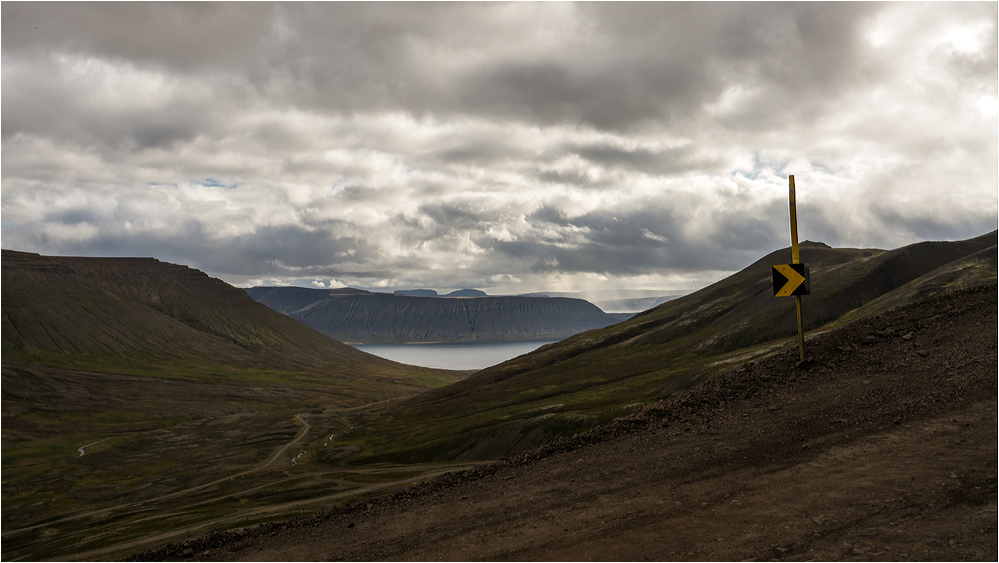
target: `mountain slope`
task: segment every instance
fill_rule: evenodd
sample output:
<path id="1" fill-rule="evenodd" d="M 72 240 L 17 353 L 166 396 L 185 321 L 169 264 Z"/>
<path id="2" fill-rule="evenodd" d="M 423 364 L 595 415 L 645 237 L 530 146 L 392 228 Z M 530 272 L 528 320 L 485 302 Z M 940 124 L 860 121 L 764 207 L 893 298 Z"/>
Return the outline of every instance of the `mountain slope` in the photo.
<path id="1" fill-rule="evenodd" d="M 37 356 L 134 356 L 168 360 L 185 358 L 240 365 L 263 365 L 293 369 L 332 369 L 372 373 L 381 369 L 398 370 L 399 366 L 336 342 L 253 301 L 241 291 L 193 269 L 143 258 L 75 258 L 53 257 L 3 250 L 3 342 L 5 358 L 27 360 Z"/>
<path id="2" fill-rule="evenodd" d="M 408 396 L 461 379 L 466 373 L 402 365 L 369 355 L 331 339 L 249 298 L 244 292 L 195 270 L 150 259 L 62 258 L 2 250 L 2 342 L 3 560 L 66 559 L 59 555 L 116 538 L 170 529 L 180 521 L 194 523 L 230 509 L 245 511 L 247 504 L 268 504 L 275 497 L 298 494 L 309 487 L 328 491 L 328 481 L 289 477 L 317 440 L 348 428 L 344 413 Z"/>
<path id="3" fill-rule="evenodd" d="M 307 288 L 288 286 L 290 287 L 257 287 L 245 288 L 244 291 L 253 299 L 280 313 L 287 315 L 332 296 L 362 294 L 371 294 L 368 291 L 350 288 L 330 289 L 323 289 Z"/>
<path id="4" fill-rule="evenodd" d="M 923 300 L 817 336 L 811 343 L 814 362 L 797 368 L 797 350 L 788 349 L 647 406 L 639 413 L 586 433 L 553 442 L 540 449 L 375 498 L 370 497 L 289 520 L 210 534 L 134 555 L 126 560 L 503 560 L 552 561 L 589 559 L 610 561 L 871 560 L 954 560 L 993 561 L 997 559 L 996 518 L 996 289 L 994 285 Z"/>
<path id="5" fill-rule="evenodd" d="M 770 265 L 791 261 L 789 248 L 770 254 L 740 272 L 688 296 L 673 300 L 616 325 L 583 333 L 481 371 L 463 381 L 415 397 L 361 423 L 367 425 L 358 435 L 376 459 L 482 459 L 508 455 L 546 442 L 558 436 L 591 428 L 628 413 L 643 402 L 658 399 L 701 380 L 732 362 L 744 362 L 792 342 L 780 340 L 796 334 L 793 300 L 772 297 Z M 919 277 L 954 269 L 959 262 L 996 245 L 996 232 L 965 241 L 920 243 L 890 251 L 858 249 L 834 249 L 813 242 L 802 245 L 802 261 L 810 264 L 813 290 L 804 300 L 806 329 L 813 330 L 864 304 L 901 288 Z M 957 270 L 976 273 L 974 285 L 995 284 L 996 270 L 987 268 Z M 420 441 L 402 441 L 386 424 L 411 428 Z"/>
<path id="6" fill-rule="evenodd" d="M 539 298 L 508 296 L 464 297 L 426 297 L 398 294 L 384 294 L 350 290 L 316 290 L 304 288 L 258 288 L 245 290 L 251 297 L 337 340 L 356 343 L 423 342 L 485 342 L 543 340 L 557 340 L 588 330 L 614 324 L 617 320 L 584 300 L 565 298 Z"/>

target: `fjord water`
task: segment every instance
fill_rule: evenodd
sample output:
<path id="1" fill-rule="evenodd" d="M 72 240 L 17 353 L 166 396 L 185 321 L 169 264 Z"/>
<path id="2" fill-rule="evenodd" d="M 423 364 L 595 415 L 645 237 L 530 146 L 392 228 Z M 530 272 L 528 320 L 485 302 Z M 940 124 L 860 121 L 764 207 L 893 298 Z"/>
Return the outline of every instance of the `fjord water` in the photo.
<path id="1" fill-rule="evenodd" d="M 368 353 L 401 363 L 426 367 L 459 370 L 482 369 L 530 352 L 546 344 L 555 342 L 551 340 L 536 341 L 485 343 L 374 344 L 368 345 L 357 345 L 353 347 Z"/>

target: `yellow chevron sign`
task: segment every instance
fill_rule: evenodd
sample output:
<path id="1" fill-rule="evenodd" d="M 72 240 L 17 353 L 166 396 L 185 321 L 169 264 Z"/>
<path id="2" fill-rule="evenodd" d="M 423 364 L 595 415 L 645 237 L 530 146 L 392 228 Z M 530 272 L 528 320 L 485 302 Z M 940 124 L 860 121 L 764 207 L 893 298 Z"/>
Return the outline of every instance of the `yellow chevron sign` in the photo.
<path id="1" fill-rule="evenodd" d="M 772 268 L 772 283 L 775 297 L 808 295 L 810 293 L 809 274 L 807 265 L 798 263 L 800 264 L 786 264 L 774 265 Z"/>

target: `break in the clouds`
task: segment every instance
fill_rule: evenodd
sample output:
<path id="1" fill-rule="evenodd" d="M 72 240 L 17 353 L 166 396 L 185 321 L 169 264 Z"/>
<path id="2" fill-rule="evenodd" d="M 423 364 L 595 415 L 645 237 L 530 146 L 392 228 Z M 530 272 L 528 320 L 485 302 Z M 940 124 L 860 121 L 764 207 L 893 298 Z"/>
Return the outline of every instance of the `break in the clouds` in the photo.
<path id="1" fill-rule="evenodd" d="M 3 3 L 2 8 L 2 247 L 52 254 L 151 256 L 196 267 L 238 285 L 285 282 L 322 287 L 478 287 L 494 293 L 595 288 L 694 288 L 788 244 L 787 174 L 796 175 L 800 237 L 834 245 L 891 248 L 918 240 L 967 238 L 997 228 L 998 109 L 996 3 L 638 3 L 516 3 Z"/>

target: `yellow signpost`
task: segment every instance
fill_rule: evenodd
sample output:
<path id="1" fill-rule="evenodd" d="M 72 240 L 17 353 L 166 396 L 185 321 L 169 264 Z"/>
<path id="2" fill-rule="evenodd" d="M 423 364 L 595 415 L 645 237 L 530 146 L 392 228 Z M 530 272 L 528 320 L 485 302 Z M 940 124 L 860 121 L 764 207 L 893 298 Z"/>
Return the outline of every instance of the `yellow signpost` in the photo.
<path id="1" fill-rule="evenodd" d="M 810 278 L 807 265 L 800 263 L 800 257 L 798 241 L 796 209 L 794 175 L 789 175 L 789 197 L 792 264 L 774 265 L 772 269 L 772 280 L 775 297 L 794 296 L 796 300 L 796 312 L 799 341 L 800 358 L 803 362 L 805 358 L 804 347 L 804 333 L 802 319 L 802 313 L 801 296 L 810 294 Z"/>

